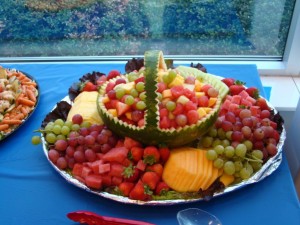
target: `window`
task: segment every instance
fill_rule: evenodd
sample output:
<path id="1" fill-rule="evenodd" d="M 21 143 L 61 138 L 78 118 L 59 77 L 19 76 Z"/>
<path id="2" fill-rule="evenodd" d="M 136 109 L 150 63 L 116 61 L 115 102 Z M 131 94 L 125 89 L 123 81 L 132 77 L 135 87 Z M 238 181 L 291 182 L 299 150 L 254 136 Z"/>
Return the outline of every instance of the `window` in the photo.
<path id="1" fill-rule="evenodd" d="M 194 0 L 168 0 L 164 1 L 156 0 L 148 1 L 118 0 L 2 0 L 0 11 L 0 61 L 10 61 L 81 60 L 122 60 L 141 55 L 148 49 L 162 49 L 165 55 L 180 60 L 198 60 L 202 62 L 239 63 L 256 63 L 262 73 L 299 75 L 299 67 L 294 59 L 299 58 L 299 22 L 300 1 L 292 0 Z"/>

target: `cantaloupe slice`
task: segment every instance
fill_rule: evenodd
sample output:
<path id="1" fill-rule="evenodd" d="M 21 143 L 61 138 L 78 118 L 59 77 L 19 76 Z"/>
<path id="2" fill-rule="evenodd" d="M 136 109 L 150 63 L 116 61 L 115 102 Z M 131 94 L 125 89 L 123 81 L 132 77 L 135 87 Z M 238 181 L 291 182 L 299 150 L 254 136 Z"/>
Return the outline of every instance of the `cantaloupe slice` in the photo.
<path id="1" fill-rule="evenodd" d="M 206 157 L 206 152 L 205 150 L 188 147 L 180 147 L 182 148 L 173 149 L 170 154 L 170 156 L 164 167 L 162 178 L 171 188 L 179 192 L 193 192 L 201 190 L 199 189 L 206 190 L 220 175 L 220 171 L 214 167 L 212 161 L 209 161 Z"/>

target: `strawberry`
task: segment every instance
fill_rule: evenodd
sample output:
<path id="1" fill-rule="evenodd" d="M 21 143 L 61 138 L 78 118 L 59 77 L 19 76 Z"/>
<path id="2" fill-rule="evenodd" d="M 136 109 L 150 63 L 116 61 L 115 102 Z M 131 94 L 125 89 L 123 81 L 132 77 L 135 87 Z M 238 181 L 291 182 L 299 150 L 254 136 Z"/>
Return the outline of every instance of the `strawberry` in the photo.
<path id="1" fill-rule="evenodd" d="M 159 150 L 160 155 L 160 159 L 163 164 L 167 161 L 170 155 L 170 151 L 168 147 L 160 147 Z"/>
<path id="2" fill-rule="evenodd" d="M 122 182 L 118 187 L 120 192 L 121 192 L 122 195 L 126 197 L 130 195 L 129 194 L 135 185 L 134 183 L 130 182 Z"/>
<path id="3" fill-rule="evenodd" d="M 151 190 L 155 190 L 156 186 L 160 180 L 160 179 L 159 175 L 155 172 L 151 171 L 148 171 L 144 173 L 141 179 L 143 183 L 147 185 L 150 189 Z"/>
<path id="4" fill-rule="evenodd" d="M 251 97 L 256 99 L 259 98 L 259 90 L 255 87 L 250 87 L 246 89 L 246 91 Z"/>
<path id="5" fill-rule="evenodd" d="M 82 87 L 81 91 L 86 91 L 90 92 L 93 91 L 97 91 L 97 86 L 92 83 L 92 82 L 89 81 L 85 83 L 82 85 Z"/>
<path id="6" fill-rule="evenodd" d="M 131 165 L 127 166 L 129 167 L 124 168 L 124 170 L 122 174 L 125 180 L 125 181 L 130 182 L 135 182 L 139 179 L 139 175 L 140 173 L 138 169 L 131 164 Z"/>
<path id="7" fill-rule="evenodd" d="M 230 94 L 233 95 L 237 95 L 241 92 L 246 89 L 243 85 L 235 84 L 233 86 L 232 84 L 229 88 L 230 90 Z"/>
<path id="8" fill-rule="evenodd" d="M 100 86 L 107 81 L 107 77 L 103 75 L 104 76 L 99 77 L 96 82 L 96 83 L 98 87 Z"/>
<path id="9" fill-rule="evenodd" d="M 255 105 L 260 107 L 261 110 L 270 110 L 268 105 L 265 99 L 263 98 L 258 98 L 255 104 Z"/>
<path id="10" fill-rule="evenodd" d="M 146 171 L 150 171 L 154 172 L 161 177 L 163 172 L 163 166 L 161 164 L 157 163 L 156 164 L 150 165 L 149 164 L 146 168 Z"/>
<path id="11" fill-rule="evenodd" d="M 142 159 L 144 151 L 144 149 L 140 147 L 132 147 L 129 152 L 129 159 L 134 160 L 132 161 L 137 162 Z"/>
<path id="12" fill-rule="evenodd" d="M 109 80 L 118 76 L 121 74 L 119 71 L 115 70 L 111 70 L 108 74 L 107 76 L 107 80 Z"/>
<path id="13" fill-rule="evenodd" d="M 232 86 L 235 82 L 235 79 L 231 78 L 225 78 L 221 80 L 223 81 L 221 82 L 224 82 L 228 87 Z"/>
<path id="14" fill-rule="evenodd" d="M 165 182 L 161 181 L 157 184 L 155 191 L 155 194 L 158 195 L 163 195 L 165 191 L 166 192 L 170 190 L 170 188 Z"/>
<path id="15" fill-rule="evenodd" d="M 129 197 L 130 199 L 141 200 L 146 201 L 144 200 L 149 200 L 151 197 L 151 193 L 149 192 L 148 191 L 145 187 L 142 181 L 140 179 L 135 185 L 131 191 L 130 190 Z"/>
<path id="16" fill-rule="evenodd" d="M 151 165 L 155 164 L 155 163 L 159 162 L 160 156 L 158 149 L 154 146 L 147 146 L 144 150 L 143 159 L 144 163 Z"/>
<path id="17" fill-rule="evenodd" d="M 142 76 L 140 77 L 135 80 L 134 81 L 136 85 L 138 82 L 143 82 L 144 84 L 145 80 L 145 78 L 146 77 Z"/>

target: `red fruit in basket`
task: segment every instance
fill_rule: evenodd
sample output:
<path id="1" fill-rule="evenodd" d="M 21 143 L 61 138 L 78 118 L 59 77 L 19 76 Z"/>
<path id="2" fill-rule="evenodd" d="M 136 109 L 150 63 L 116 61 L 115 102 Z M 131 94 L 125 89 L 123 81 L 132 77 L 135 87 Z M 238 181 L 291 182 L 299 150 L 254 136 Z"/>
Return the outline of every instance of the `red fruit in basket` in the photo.
<path id="1" fill-rule="evenodd" d="M 124 114 L 130 110 L 130 106 L 126 104 L 119 101 L 116 103 L 116 108 L 118 116 L 120 116 Z"/>
<path id="2" fill-rule="evenodd" d="M 156 186 L 158 183 L 160 179 L 159 175 L 156 172 L 148 171 L 144 173 L 141 179 L 143 183 L 147 185 L 151 190 L 155 190 Z"/>
<path id="3" fill-rule="evenodd" d="M 138 200 L 149 200 L 150 198 L 150 196 L 147 192 L 147 191 L 144 186 L 143 182 L 140 179 L 135 185 L 133 189 L 131 191 L 129 195 L 130 200 L 131 199 Z"/>
<path id="4" fill-rule="evenodd" d="M 155 194 L 158 195 L 162 195 L 164 191 L 165 192 L 170 190 L 170 188 L 165 182 L 161 181 L 157 184 L 155 191 Z"/>
<path id="5" fill-rule="evenodd" d="M 132 147 L 129 152 L 129 159 L 134 160 L 132 161 L 137 162 L 142 159 L 144 151 L 144 149 L 140 147 Z"/>
<path id="6" fill-rule="evenodd" d="M 160 154 L 158 150 L 155 146 L 148 146 L 144 149 L 143 160 L 146 164 L 152 165 L 158 162 L 159 162 L 160 156 Z"/>
<path id="7" fill-rule="evenodd" d="M 123 196 L 127 196 L 125 197 L 129 196 L 129 194 L 135 185 L 134 183 L 130 182 L 122 182 L 118 187 Z"/>
<path id="8" fill-rule="evenodd" d="M 253 98 L 257 99 L 259 96 L 259 92 L 257 88 L 255 87 L 250 87 L 246 89 L 246 92 Z"/>
<path id="9" fill-rule="evenodd" d="M 243 85 L 235 84 L 233 85 L 232 85 L 229 87 L 231 95 L 237 95 L 241 92 L 246 89 Z"/>
<path id="10" fill-rule="evenodd" d="M 116 77 L 120 75 L 120 72 L 116 70 L 112 70 L 108 73 L 107 77 L 107 80 L 109 80 Z"/>
<path id="11" fill-rule="evenodd" d="M 88 92 L 93 91 L 97 91 L 97 86 L 95 85 L 91 82 L 86 82 L 88 83 L 85 83 L 82 89 L 82 91 L 87 91 Z"/>
<path id="12" fill-rule="evenodd" d="M 223 82 L 229 87 L 235 83 L 235 79 L 231 78 L 226 78 L 222 79 L 222 81 Z"/>

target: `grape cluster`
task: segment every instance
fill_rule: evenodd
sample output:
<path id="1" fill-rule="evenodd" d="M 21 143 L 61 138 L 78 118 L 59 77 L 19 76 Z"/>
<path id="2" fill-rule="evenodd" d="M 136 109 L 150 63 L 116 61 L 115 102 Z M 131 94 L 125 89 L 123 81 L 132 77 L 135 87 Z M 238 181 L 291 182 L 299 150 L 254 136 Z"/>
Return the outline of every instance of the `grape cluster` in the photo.
<path id="1" fill-rule="evenodd" d="M 72 169 L 75 163 L 92 162 L 98 158 L 96 154 L 102 154 L 107 152 L 117 144 L 119 138 L 110 131 L 109 129 L 102 125 L 92 124 L 92 125 L 88 122 L 83 121 L 81 115 L 77 114 L 73 116 L 72 121 L 63 121 L 62 119 L 58 119 L 47 124 L 42 132 L 45 139 L 49 146 L 48 156 L 49 160 L 62 170 L 68 168 Z M 36 136 L 32 138 L 32 144 L 38 144 L 38 138 Z"/>

